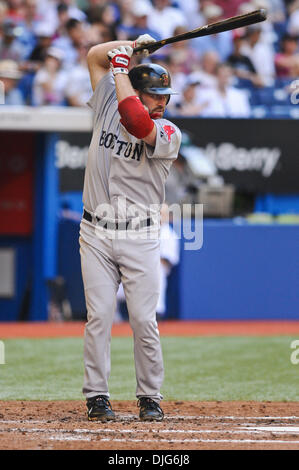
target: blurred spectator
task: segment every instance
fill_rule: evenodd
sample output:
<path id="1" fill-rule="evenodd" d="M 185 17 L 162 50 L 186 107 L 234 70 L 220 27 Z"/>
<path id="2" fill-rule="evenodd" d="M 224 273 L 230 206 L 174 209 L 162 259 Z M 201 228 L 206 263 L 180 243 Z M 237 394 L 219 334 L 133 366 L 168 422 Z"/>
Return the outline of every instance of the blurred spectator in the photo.
<path id="1" fill-rule="evenodd" d="M 105 23 L 95 23 L 93 24 L 88 26 L 88 27 L 85 32 L 86 41 L 89 45 L 91 47 L 94 45 L 101 43 L 113 41 L 117 39 L 117 36 L 115 28 L 104 24 Z"/>
<path id="2" fill-rule="evenodd" d="M 299 36 L 299 4 L 297 1 L 297 5 L 294 9 L 290 15 L 288 23 L 288 33 L 291 35 L 295 36 Z"/>
<path id="3" fill-rule="evenodd" d="M 267 12 L 267 21 L 261 22 L 263 23 L 259 23 L 259 27 L 261 28 L 261 41 L 273 48 L 274 46 L 275 41 L 277 41 L 277 35 L 275 32 L 272 21 L 270 20 L 271 16 L 271 10 L 272 0 L 252 0 L 253 8 L 255 10 L 262 8 L 266 10 Z"/>
<path id="4" fill-rule="evenodd" d="M 48 105 L 61 105 L 65 104 L 65 99 L 68 76 L 67 72 L 62 69 L 61 66 L 63 58 L 63 52 L 59 49 L 52 47 L 50 47 L 47 53 L 43 67 L 38 71 L 34 79 L 33 86 L 33 105 L 39 106 Z"/>
<path id="5" fill-rule="evenodd" d="M 203 107 L 201 114 L 202 117 L 216 117 L 223 118 L 225 117 L 234 118 L 238 117 L 243 118 L 248 118 L 251 114 L 250 106 L 247 95 L 244 91 L 237 89 L 231 85 L 232 75 L 232 68 L 227 64 L 220 64 L 217 69 L 217 87 L 208 89 L 205 88 L 200 90 L 198 98 Z"/>
<path id="6" fill-rule="evenodd" d="M 68 35 L 67 34 L 66 25 L 69 19 L 70 19 L 68 11 L 68 7 L 67 5 L 63 3 L 59 3 L 57 7 L 57 25 L 55 33 L 55 38 Z"/>
<path id="7" fill-rule="evenodd" d="M 35 33 L 37 38 L 37 42 L 33 50 L 28 58 L 28 61 L 35 63 L 35 67 L 36 69 L 45 61 L 46 53 L 51 44 L 54 31 L 53 26 L 46 23 L 39 23 L 35 29 Z"/>
<path id="8" fill-rule="evenodd" d="M 108 15 L 108 24 L 110 24 L 109 17 L 113 17 L 113 23 L 119 20 L 120 15 L 118 6 L 114 2 L 110 2 L 106 0 L 88 0 L 88 5 L 85 9 L 85 13 L 88 21 L 91 25 L 95 22 L 99 22 L 105 21 L 105 15 Z M 105 12 L 105 7 L 109 7 L 107 11 Z"/>
<path id="9" fill-rule="evenodd" d="M 176 2 L 175 2 L 183 13 L 189 26 L 194 20 L 197 15 L 200 5 L 202 2 L 202 0 L 187 0 L 189 1 L 183 0 L 176 0 Z M 194 26 L 194 28 L 198 27 L 201 25 L 199 23 L 198 26 Z M 192 25 L 190 29 L 194 29 L 192 27 Z"/>
<path id="10" fill-rule="evenodd" d="M 81 45 L 78 49 L 79 57 L 78 62 L 72 69 L 71 73 L 69 74 L 69 78 L 66 89 L 66 97 L 69 105 L 72 106 L 79 106 L 77 107 L 86 106 L 87 101 L 91 98 L 92 93 L 92 89 L 89 77 L 89 74 L 86 57 L 89 46 L 85 45 Z"/>
<path id="11" fill-rule="evenodd" d="M 12 60 L 4 60 L 0 62 L 0 80 L 4 87 L 4 105 L 23 105 L 24 103 L 20 90 L 16 88 L 18 83 L 18 81 L 21 77 L 21 73 L 18 69 L 17 63 Z"/>
<path id="12" fill-rule="evenodd" d="M 191 74 L 191 78 L 201 83 L 201 87 L 217 87 L 217 67 L 220 62 L 220 57 L 216 51 L 208 51 L 203 55 L 199 64 L 199 68 Z"/>
<path id="13" fill-rule="evenodd" d="M 263 82 L 263 85 L 272 85 L 275 74 L 274 59 L 274 51 L 270 45 L 266 43 L 262 40 L 262 29 L 260 25 L 253 25 L 248 27 L 244 42 L 240 50 L 242 54 L 248 57 L 251 61 L 257 74 L 260 76 Z"/>
<path id="14" fill-rule="evenodd" d="M 249 1 L 247 0 L 228 0 L 230 1 L 224 0 L 214 0 L 214 3 L 221 7 L 223 12 L 223 16 L 224 18 L 228 18 L 233 16 L 237 16 L 239 8 L 241 4 L 246 3 Z"/>
<path id="15" fill-rule="evenodd" d="M 99 22 L 99 23 L 103 23 L 108 26 L 115 26 L 119 19 L 119 12 L 116 6 L 108 2 L 107 4 L 107 2 L 102 5 L 95 5 L 90 9 L 88 19 L 89 17 L 89 22 L 92 24 Z"/>
<path id="16" fill-rule="evenodd" d="M 168 51 L 169 55 L 175 58 L 176 63 L 180 64 L 180 69 L 184 74 L 189 75 L 196 67 L 197 59 L 198 61 L 197 55 L 194 50 L 190 46 L 190 41 L 180 41 L 176 43 L 173 43 L 170 47 Z M 187 32 L 186 28 L 181 26 L 177 26 L 174 31 L 174 35 L 178 35 Z"/>
<path id="17" fill-rule="evenodd" d="M 34 48 L 29 56 L 26 60 L 19 63 L 19 67 L 22 72 L 24 72 L 22 79 L 20 80 L 19 87 L 23 95 L 24 100 L 26 104 L 32 104 L 32 91 L 34 78 L 35 74 L 41 67 L 44 63 L 47 51 L 51 44 L 53 33 L 54 35 L 54 30 L 51 24 L 40 23 L 35 27 L 36 39 L 36 44 Z"/>
<path id="18" fill-rule="evenodd" d="M 8 11 L 7 12 L 7 18 L 14 20 L 16 22 L 17 22 L 23 18 L 23 0 L 7 0 Z"/>
<path id="19" fill-rule="evenodd" d="M 206 105 L 199 102 L 197 96 L 197 91 L 199 83 L 197 80 L 188 79 L 184 86 L 182 94 L 179 101 L 176 105 L 172 113 L 178 116 L 183 116 L 188 117 L 195 116 L 199 116 Z"/>
<path id="20" fill-rule="evenodd" d="M 3 22 L 2 27 L 2 38 L 0 38 L 0 60 L 9 59 L 13 60 L 18 62 L 24 58 L 25 54 L 24 46 L 20 42 L 18 39 L 22 33 L 22 29 L 11 19 L 8 19 Z"/>
<path id="21" fill-rule="evenodd" d="M 7 16 L 7 5 L 4 1 L 0 1 L 0 29 Z"/>
<path id="22" fill-rule="evenodd" d="M 259 0 L 255 0 L 255 8 L 261 8 L 265 7 L 267 9 L 268 15 L 268 20 L 269 20 L 274 23 L 282 23 L 286 21 L 286 6 L 284 1 L 282 0 L 271 0 L 267 2 L 267 6 L 259 4 Z"/>
<path id="23" fill-rule="evenodd" d="M 140 35 L 148 34 L 158 41 L 162 39 L 162 38 L 157 32 L 151 29 L 148 25 L 148 18 L 150 13 L 152 12 L 153 8 L 149 0 L 135 0 L 132 6 L 132 23 L 129 25 L 125 24 L 121 25 L 118 29 L 119 35 L 121 39 L 136 38 Z"/>
<path id="24" fill-rule="evenodd" d="M 97 22 L 90 26 L 86 31 L 86 39 L 88 43 L 93 44 L 100 44 L 98 43 L 113 41 L 117 39 L 115 28 L 110 26 L 103 23 Z"/>
<path id="25" fill-rule="evenodd" d="M 78 52 L 77 48 L 86 42 L 86 32 L 81 22 L 76 19 L 72 18 L 67 21 L 66 26 L 66 35 L 56 39 L 52 43 L 53 47 L 57 48 L 62 50 L 64 55 L 63 66 L 66 68 L 71 68 L 76 62 L 78 58 Z"/>
<path id="26" fill-rule="evenodd" d="M 188 27 L 187 22 L 185 17 L 183 13 L 177 8 L 172 7 L 170 4 L 170 0 L 153 0 L 153 8 L 148 17 L 148 25 L 151 29 L 155 31 L 160 35 L 162 39 L 167 38 L 172 36 L 176 27 L 181 26 Z"/>
<path id="27" fill-rule="evenodd" d="M 20 24 L 22 27 L 22 33 L 19 39 L 22 44 L 23 44 L 24 48 L 24 57 L 25 59 L 29 57 L 36 44 L 36 34 L 35 30 L 38 24 L 39 18 L 37 12 L 37 0 L 25 0 L 23 5 L 24 9 L 24 15 L 23 20 Z"/>
<path id="28" fill-rule="evenodd" d="M 86 20 L 86 14 L 81 10 L 83 9 L 78 8 L 76 4 L 76 0 L 63 0 L 62 3 L 64 3 L 68 8 L 68 15 L 70 19 L 75 19 L 79 21 L 80 22 L 85 22 Z"/>
<path id="29" fill-rule="evenodd" d="M 132 26 L 133 22 L 133 12 L 135 0 L 115 0 L 116 4 L 118 5 L 120 18 L 118 24 L 127 27 Z M 151 3 L 151 0 L 148 1 Z"/>
<path id="30" fill-rule="evenodd" d="M 281 53 L 276 54 L 275 61 L 276 71 L 277 77 L 282 78 L 294 78 L 299 77 L 299 59 L 298 42 L 298 38 L 287 34 L 281 39 Z"/>
<path id="31" fill-rule="evenodd" d="M 170 73 L 171 79 L 171 86 L 177 93 L 176 95 L 172 95 L 169 103 L 167 109 L 170 113 L 174 110 L 176 103 L 180 102 L 180 96 L 182 92 L 185 85 L 187 79 L 186 74 L 182 71 L 180 62 L 177 63 L 175 53 L 165 57 L 164 65 Z"/>
<path id="32" fill-rule="evenodd" d="M 58 13 L 57 9 L 59 4 L 58 0 L 38 0 L 37 5 L 37 13 L 40 19 L 40 22 L 45 23 L 55 31 L 58 27 L 59 24 Z"/>
<path id="33" fill-rule="evenodd" d="M 242 80 L 245 86 L 248 80 L 248 84 L 252 84 L 259 87 L 263 86 L 263 82 L 257 73 L 249 57 L 243 54 L 242 53 L 242 48 L 244 44 L 244 38 L 236 34 L 234 38 L 234 49 L 233 53 L 229 56 L 227 61 L 231 66 L 236 77 Z"/>
<path id="34" fill-rule="evenodd" d="M 199 27 L 204 25 L 206 21 L 206 19 L 203 13 L 203 10 L 206 6 L 211 4 L 211 0 L 197 0 L 197 7 L 190 18 L 189 19 L 190 23 L 190 27 L 191 29 L 195 29 Z"/>
<path id="35" fill-rule="evenodd" d="M 232 52 L 233 48 L 233 38 L 232 31 L 229 31 L 214 35 L 209 35 L 204 37 L 192 39 L 191 43 L 192 47 L 194 47 L 199 57 L 201 57 L 207 52 L 213 51 L 218 53 L 222 61 L 225 61 Z M 213 4 L 207 4 L 202 11 L 204 18 L 204 23 L 207 24 L 213 23 L 218 21 L 222 19 L 223 12 L 222 8 L 217 5 Z"/>

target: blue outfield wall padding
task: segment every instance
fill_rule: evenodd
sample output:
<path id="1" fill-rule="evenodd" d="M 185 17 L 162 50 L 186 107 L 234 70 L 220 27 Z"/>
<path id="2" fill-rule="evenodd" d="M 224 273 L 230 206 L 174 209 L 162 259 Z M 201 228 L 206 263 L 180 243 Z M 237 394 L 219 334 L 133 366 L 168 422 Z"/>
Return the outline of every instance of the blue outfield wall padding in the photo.
<path id="1" fill-rule="evenodd" d="M 60 208 L 64 209 L 68 209 L 79 213 L 82 214 L 83 210 L 82 193 L 82 191 L 70 191 L 68 192 L 60 193 L 59 200 Z"/>
<path id="2" fill-rule="evenodd" d="M 55 165 L 55 146 L 58 136 L 54 133 L 46 133 L 44 134 L 39 134 L 37 138 L 36 164 L 35 171 L 35 196 L 33 250 L 33 279 L 32 298 L 30 312 L 30 320 L 39 321 L 43 321 L 48 319 L 47 305 L 48 305 L 48 292 L 46 284 L 47 280 L 56 276 L 57 272 L 57 248 L 58 238 L 57 234 L 58 220 L 58 170 Z"/>
<path id="3" fill-rule="evenodd" d="M 71 305 L 74 319 L 80 319 L 85 318 L 86 310 L 83 281 L 82 282 L 81 267 L 79 249 L 80 249 L 79 242 L 79 222 L 65 219 L 61 219 L 59 225 L 58 261 L 58 272 L 64 279 L 66 283 L 66 293 Z"/>
<path id="4" fill-rule="evenodd" d="M 236 225 L 232 222 L 228 224 L 205 222 L 203 248 L 198 251 L 182 251 L 180 270 L 180 318 L 185 319 L 288 319 L 299 320 L 298 284 L 299 274 L 299 265 L 297 256 L 299 233 L 299 226 L 255 225 Z"/>

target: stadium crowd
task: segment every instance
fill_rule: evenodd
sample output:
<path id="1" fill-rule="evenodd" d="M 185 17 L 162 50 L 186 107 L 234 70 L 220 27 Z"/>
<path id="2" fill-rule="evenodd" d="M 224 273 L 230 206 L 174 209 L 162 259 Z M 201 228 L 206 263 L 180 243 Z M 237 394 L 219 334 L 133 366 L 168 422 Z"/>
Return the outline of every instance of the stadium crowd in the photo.
<path id="1" fill-rule="evenodd" d="M 5 86 L 5 105 L 60 106 L 85 106 L 92 92 L 90 85 L 86 56 L 89 48 L 96 44 L 117 39 L 134 39 L 141 34 L 149 34 L 158 40 L 228 17 L 249 12 L 261 8 L 268 9 L 268 21 L 241 29 L 181 42 L 162 48 L 149 58 L 166 66 L 171 72 L 173 88 L 180 93 L 172 97 L 168 109 L 168 115 L 214 117 L 251 117 L 253 109 L 265 104 L 270 108 L 275 105 L 290 106 L 290 85 L 299 75 L 299 0 L 116 0 L 0 0 L 0 80 Z M 134 63 L 150 60 L 134 55 Z"/>

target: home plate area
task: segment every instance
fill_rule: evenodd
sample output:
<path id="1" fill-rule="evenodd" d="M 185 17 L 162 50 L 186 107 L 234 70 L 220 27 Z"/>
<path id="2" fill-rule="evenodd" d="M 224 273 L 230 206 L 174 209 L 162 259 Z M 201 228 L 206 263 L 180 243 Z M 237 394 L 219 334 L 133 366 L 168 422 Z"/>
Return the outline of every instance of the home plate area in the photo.
<path id="1" fill-rule="evenodd" d="M 27 401 L 17 402 L 2 402 L 0 418 L 0 449 L 109 449 L 113 450 L 134 449 L 170 450 L 231 449 L 299 449 L 299 422 L 298 403 L 238 402 L 163 402 L 165 417 L 164 422 L 140 422 L 135 402 L 113 402 L 113 407 L 117 415 L 117 421 L 103 423 L 86 421 L 85 402 L 80 401 L 40 402 Z"/>

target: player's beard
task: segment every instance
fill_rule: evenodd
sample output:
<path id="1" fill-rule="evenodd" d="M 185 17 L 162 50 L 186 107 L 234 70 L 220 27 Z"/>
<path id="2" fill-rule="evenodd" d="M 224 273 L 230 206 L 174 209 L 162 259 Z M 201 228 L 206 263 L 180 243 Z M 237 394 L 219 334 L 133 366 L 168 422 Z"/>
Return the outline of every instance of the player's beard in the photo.
<path id="1" fill-rule="evenodd" d="M 148 107 L 143 101 L 142 97 L 142 93 L 139 97 L 144 107 L 148 112 L 152 120 L 153 119 L 157 119 L 162 118 L 165 111 L 165 108 L 162 106 L 158 106 L 154 107 L 151 111 Z"/>
<path id="2" fill-rule="evenodd" d="M 165 109 L 163 107 L 159 106 L 157 107 L 156 107 L 151 111 L 149 112 L 151 119 L 157 119 L 162 118 L 165 111 Z"/>

